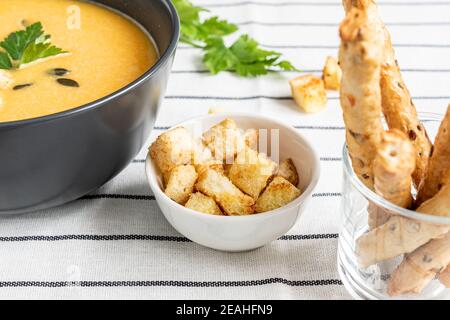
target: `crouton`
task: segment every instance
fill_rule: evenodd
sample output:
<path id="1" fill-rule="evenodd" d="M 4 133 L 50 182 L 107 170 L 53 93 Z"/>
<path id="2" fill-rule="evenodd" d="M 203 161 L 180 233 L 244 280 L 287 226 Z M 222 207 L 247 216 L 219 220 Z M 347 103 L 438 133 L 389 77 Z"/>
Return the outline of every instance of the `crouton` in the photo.
<path id="1" fill-rule="evenodd" d="M 225 164 L 224 167 L 224 175 L 228 177 L 229 177 L 229 173 L 231 169 L 232 165 L 233 164 Z"/>
<path id="2" fill-rule="evenodd" d="M 200 175 L 204 172 L 210 169 L 213 170 L 217 171 L 218 173 L 225 174 L 224 167 L 224 165 L 216 160 L 212 160 L 201 164 L 199 164 L 195 166 L 198 175 Z"/>
<path id="3" fill-rule="evenodd" d="M 243 136 L 245 144 L 245 146 L 255 150 L 258 150 L 259 133 L 258 130 L 254 129 L 249 129 L 245 131 Z"/>
<path id="4" fill-rule="evenodd" d="M 194 141 L 192 157 L 192 163 L 193 165 L 200 164 L 204 163 L 213 159 L 212 153 L 211 149 L 206 146 L 201 139 L 196 139 L 192 141 Z"/>
<path id="5" fill-rule="evenodd" d="M 214 170 L 209 169 L 201 174 L 196 185 L 197 190 L 213 198 L 217 202 L 227 215 L 249 215 L 254 213 L 254 207 L 255 201 L 250 197 L 246 195 L 235 186 L 233 184 L 228 178 Z"/>
<path id="6" fill-rule="evenodd" d="M 218 108 L 212 107 L 214 108 L 210 108 L 208 112 L 208 114 L 214 114 L 226 112 L 225 111 L 223 108 Z"/>
<path id="7" fill-rule="evenodd" d="M 214 159 L 211 150 L 206 146 L 205 146 L 201 140 L 194 142 L 194 149 L 192 163 L 196 170 L 199 175 L 208 169 L 213 169 L 218 171 L 222 174 L 224 171 L 223 164 L 221 160 Z"/>
<path id="8" fill-rule="evenodd" d="M 280 176 L 284 178 L 289 181 L 289 182 L 295 186 L 298 186 L 299 182 L 299 178 L 297 170 L 294 163 L 292 159 L 288 159 L 283 161 L 279 164 L 279 168 L 276 176 Z"/>
<path id="9" fill-rule="evenodd" d="M 238 128 L 235 121 L 231 119 L 226 119 L 209 130 L 203 134 L 203 139 L 205 143 L 212 151 L 214 158 L 224 161 L 228 163 L 232 163 L 237 152 L 242 149 L 245 143 L 241 132 Z"/>
<path id="10" fill-rule="evenodd" d="M 189 197 L 193 191 L 198 176 L 193 165 L 183 165 L 183 166 L 179 166 L 171 170 L 170 176 L 168 180 L 167 185 L 165 189 L 165 194 L 170 198 L 176 202 L 180 204 L 184 204 L 188 201 Z"/>
<path id="11" fill-rule="evenodd" d="M 339 65 L 337 60 L 334 57 L 328 56 L 326 60 L 326 63 L 323 70 L 323 80 L 325 84 L 325 88 L 331 90 L 339 90 L 342 76 L 342 71 Z"/>
<path id="12" fill-rule="evenodd" d="M 327 104 L 327 94 L 325 89 L 325 85 L 323 80 L 312 75 L 304 75 L 291 80 L 290 83 L 293 97 L 299 107 L 303 110 L 308 113 L 312 113 L 317 112 L 325 108 Z"/>
<path id="13" fill-rule="evenodd" d="M 301 195 L 301 191 L 298 189 L 288 181 L 282 177 L 275 177 L 269 185 L 256 202 L 256 212 L 260 213 L 270 211 L 284 206 L 291 202 L 295 199 Z"/>
<path id="14" fill-rule="evenodd" d="M 262 190 L 266 187 L 269 180 L 277 170 L 277 164 L 269 159 L 263 154 L 249 148 L 247 148 L 238 153 L 235 163 L 232 166 L 229 173 L 230 180 L 241 190 L 255 199 L 258 198 Z"/>
<path id="15" fill-rule="evenodd" d="M 221 210 L 213 199 L 199 192 L 192 194 L 189 199 L 185 206 L 187 208 L 200 212 L 213 215 L 222 215 L 222 211 Z"/>
<path id="16" fill-rule="evenodd" d="M 0 89 L 4 89 L 5 90 L 11 88 L 14 84 L 14 80 L 12 74 L 9 72 L 4 70 L 0 70 Z"/>
<path id="17" fill-rule="evenodd" d="M 177 166 L 189 164 L 191 162 L 193 150 L 193 139 L 190 133 L 183 127 L 178 127 L 160 135 L 150 148 L 150 153 L 151 157 L 165 177 L 170 176 L 170 171 Z M 166 184 L 167 180 L 165 180 Z"/>

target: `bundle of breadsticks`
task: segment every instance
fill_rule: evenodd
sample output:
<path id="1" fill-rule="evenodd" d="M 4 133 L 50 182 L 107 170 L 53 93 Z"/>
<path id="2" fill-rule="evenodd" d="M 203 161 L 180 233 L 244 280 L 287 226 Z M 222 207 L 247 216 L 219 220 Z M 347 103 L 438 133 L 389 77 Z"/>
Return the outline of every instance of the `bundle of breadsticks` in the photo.
<path id="1" fill-rule="evenodd" d="M 354 171 L 365 186 L 395 205 L 430 215 L 450 217 L 450 106 L 433 145 L 420 121 L 396 59 L 390 35 L 380 16 L 374 0 L 343 0 L 346 16 L 340 27 L 341 46 L 340 51 L 340 64 L 343 72 L 340 96 L 346 127 L 347 144 Z M 411 293 L 419 293 L 437 276 L 444 285 L 450 288 L 450 226 L 433 224 L 396 215 L 372 203 L 368 207 L 370 230 L 358 239 L 357 248 L 360 265 L 365 268 L 377 263 L 405 255 L 403 261 L 389 277 L 388 293 L 393 296 Z M 382 122 L 383 114 L 390 130 L 385 131 Z M 418 191 L 415 199 L 412 194 L 414 188 Z"/>

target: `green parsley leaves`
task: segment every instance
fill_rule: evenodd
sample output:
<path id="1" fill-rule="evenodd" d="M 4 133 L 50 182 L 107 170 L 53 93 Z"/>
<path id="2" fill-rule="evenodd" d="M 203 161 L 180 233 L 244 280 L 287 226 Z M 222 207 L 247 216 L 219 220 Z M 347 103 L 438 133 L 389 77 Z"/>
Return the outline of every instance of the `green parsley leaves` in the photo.
<path id="1" fill-rule="evenodd" d="M 50 43 L 51 36 L 44 33 L 42 23 L 38 22 L 26 27 L 25 31 L 24 29 L 10 34 L 7 38 L 0 42 L 0 47 L 5 51 L 0 51 L 0 69 L 9 69 L 18 68 L 22 65 L 41 59 L 61 54 L 66 52 Z"/>
<path id="2" fill-rule="evenodd" d="M 275 51 L 271 51 L 263 50 L 258 43 L 247 35 L 243 35 L 236 40 L 230 47 L 225 44 L 224 37 L 234 33 L 239 30 L 237 26 L 225 20 L 221 20 L 217 17 L 213 17 L 206 20 L 202 21 L 199 14 L 208 10 L 193 5 L 189 0 L 172 0 L 179 14 L 181 22 L 181 41 L 194 47 L 201 48 L 204 52 L 203 60 L 206 66 L 213 75 L 225 71 L 232 71 L 243 77 L 254 77 L 268 74 L 271 71 L 277 71 L 282 70 L 295 71 L 297 70 L 289 61 L 281 60 L 281 54 Z"/>

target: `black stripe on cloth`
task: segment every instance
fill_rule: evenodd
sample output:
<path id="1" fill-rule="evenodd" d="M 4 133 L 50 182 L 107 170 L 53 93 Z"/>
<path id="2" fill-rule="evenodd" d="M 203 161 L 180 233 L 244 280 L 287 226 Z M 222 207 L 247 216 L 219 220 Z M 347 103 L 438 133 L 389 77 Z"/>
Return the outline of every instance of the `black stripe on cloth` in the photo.
<path id="1" fill-rule="evenodd" d="M 336 50 L 340 47 L 336 45 L 279 45 L 261 44 L 261 46 L 266 48 L 273 49 L 332 49 Z M 394 44 L 393 46 L 397 48 L 435 48 L 448 49 L 450 48 L 450 44 L 408 44 Z M 201 50 L 195 47 L 189 46 L 179 46 L 178 49 L 185 50 Z"/>
<path id="2" fill-rule="evenodd" d="M 132 234 L 125 235 L 66 235 L 44 236 L 43 235 L 37 236 L 18 236 L 0 237 L 0 242 L 47 242 L 70 241 L 152 241 L 169 242 L 188 243 L 192 243 L 189 239 L 179 236 L 144 235 Z M 278 241 L 289 241 L 310 240 L 333 239 L 337 239 L 339 234 L 307 234 L 305 235 L 286 235 L 279 238 Z"/>
<path id="3" fill-rule="evenodd" d="M 252 287 L 276 284 L 280 284 L 295 287 L 333 286 L 341 286 L 342 284 L 341 280 L 335 279 L 307 280 L 290 280 L 282 278 L 267 278 L 269 279 L 238 281 L 81 281 L 77 282 L 55 281 L 0 281 L 0 287 L 7 288 L 26 288 L 30 287 L 45 288 L 83 287 L 85 288 L 104 287 L 181 287 L 204 288 L 231 287 Z"/>
<path id="4" fill-rule="evenodd" d="M 211 72 L 208 70 L 174 70 L 173 69 L 172 74 L 207 74 Z M 270 69 L 269 72 L 274 73 L 299 73 L 299 72 L 300 71 L 280 70 Z M 324 70 L 314 69 L 301 69 L 300 73 L 319 73 L 323 71 Z M 224 72 L 231 73 L 235 73 L 232 71 L 222 71 Z"/>
<path id="5" fill-rule="evenodd" d="M 324 162 L 333 162 L 342 161 L 342 158 L 336 157 L 321 157 L 320 160 Z M 132 161 L 132 163 L 137 164 L 141 164 L 146 163 L 146 159 L 136 159 Z"/>
<path id="6" fill-rule="evenodd" d="M 180 95 L 170 95 L 165 97 L 165 99 L 174 100 L 235 100 L 239 101 L 248 100 L 267 99 L 272 100 L 292 100 L 292 96 L 278 96 L 280 97 L 272 96 L 268 96 L 260 95 L 256 96 L 238 97 L 213 96 L 200 96 Z"/>
<path id="7" fill-rule="evenodd" d="M 327 162 L 333 162 L 342 161 L 342 158 L 332 157 L 322 157 L 321 156 L 320 161 Z M 140 164 L 145 163 L 148 161 L 144 159 L 135 159 L 137 160 L 133 160 L 132 163 Z"/>
<path id="8" fill-rule="evenodd" d="M 79 198 L 79 200 L 88 200 L 109 199 L 114 199 L 133 200 L 154 201 L 156 200 L 154 196 L 140 195 L 134 195 L 108 194 L 98 194 L 94 195 L 89 195 Z M 316 193 L 312 195 L 313 198 L 324 197 L 339 197 L 342 195 L 339 193 Z"/>
<path id="9" fill-rule="evenodd" d="M 302 125 L 296 125 L 292 127 L 296 128 L 294 129 L 313 130 L 345 130 L 345 127 L 339 126 L 318 126 L 308 125 L 310 126 Z M 168 126 L 157 126 L 153 128 L 155 129 L 153 130 L 161 131 L 168 130 L 172 127 Z"/>
<path id="10" fill-rule="evenodd" d="M 234 101 L 257 100 L 263 99 L 272 100 L 283 100 L 290 101 L 294 99 L 290 96 L 265 96 L 261 95 L 257 96 L 237 97 L 228 96 L 230 97 L 221 96 L 201 96 L 179 95 L 170 95 L 165 97 L 165 99 L 170 100 L 215 100 Z M 415 97 L 411 97 L 415 100 L 446 100 L 450 99 L 450 96 L 417 96 Z M 339 100 L 339 97 L 328 97 L 328 100 Z"/>
<path id="11" fill-rule="evenodd" d="M 312 126 L 308 126 L 302 125 L 304 126 L 297 125 L 296 126 L 292 126 L 296 129 L 313 130 L 345 130 L 345 127 L 341 126 L 316 126 L 310 125 Z"/>
<path id="12" fill-rule="evenodd" d="M 149 235 L 58 235 L 54 236 L 22 236 L 0 237 L 0 242 L 46 242 L 69 241 L 73 240 L 82 241 L 149 241 L 154 241 L 177 242 L 192 242 L 188 239 L 183 237 L 171 236 Z"/>
<path id="13" fill-rule="evenodd" d="M 450 69 L 430 69 L 410 68 L 405 68 L 407 69 L 402 69 L 402 72 L 413 73 L 450 73 Z M 211 71 L 205 70 L 175 70 L 171 72 L 173 73 L 171 74 L 206 74 L 210 72 Z M 324 70 L 314 69 L 303 69 L 299 72 L 301 73 L 319 73 L 323 71 Z M 298 71 L 280 70 L 271 70 L 271 72 L 282 73 L 294 73 L 298 74 L 299 73 Z"/>
<path id="14" fill-rule="evenodd" d="M 338 162 L 342 161 L 342 158 L 338 157 L 322 157 L 321 156 L 320 161 L 325 162 Z"/>
<path id="15" fill-rule="evenodd" d="M 336 49 L 340 48 L 338 46 L 316 45 L 277 45 L 261 44 L 261 46 L 272 49 Z M 397 48 L 450 48 L 450 44 L 408 44 L 404 43 L 406 44 L 394 44 L 393 46 Z"/>
<path id="16" fill-rule="evenodd" d="M 200 5 L 203 7 L 207 7 L 211 8 L 216 7 L 233 7 L 250 5 L 261 6 L 273 7 L 296 6 L 303 6 L 322 7 L 327 6 L 338 7 L 342 7 L 342 4 L 338 2 L 326 2 L 304 1 L 288 2 L 290 1 L 282 2 L 283 1 L 277 2 L 273 1 L 273 2 L 246 1 L 237 1 L 232 3 L 207 3 Z M 379 1 L 377 5 L 384 6 L 443 6 L 450 5 L 450 2 L 428 1 L 420 1 L 398 2 L 387 2 Z"/>
<path id="17" fill-rule="evenodd" d="M 310 240 L 329 239 L 336 239 L 338 238 L 338 234 L 313 234 L 309 235 L 287 235 L 283 236 L 277 240 L 291 241 L 302 240 Z"/>
<path id="18" fill-rule="evenodd" d="M 311 196 L 314 198 L 331 197 L 342 197 L 342 194 L 340 193 L 316 193 Z"/>
<path id="19" fill-rule="evenodd" d="M 255 25 L 259 26 L 280 27 L 294 27 L 298 26 L 303 27 L 332 27 L 334 28 L 339 26 L 339 23 L 327 22 L 274 22 L 252 21 L 242 21 L 235 24 L 240 26 Z M 414 26 L 420 26 L 424 27 L 429 26 L 450 26 L 450 22 L 443 21 L 439 22 L 389 22 L 385 24 L 390 27 L 397 26 L 401 27 L 405 26 L 409 27 Z"/>
<path id="20" fill-rule="evenodd" d="M 98 194 L 94 195 L 87 195 L 83 197 L 82 197 L 78 200 L 87 200 L 108 199 L 116 199 L 135 200 L 143 200 L 152 201 L 156 200 L 154 196 L 142 195 L 131 195 L 111 194 Z"/>

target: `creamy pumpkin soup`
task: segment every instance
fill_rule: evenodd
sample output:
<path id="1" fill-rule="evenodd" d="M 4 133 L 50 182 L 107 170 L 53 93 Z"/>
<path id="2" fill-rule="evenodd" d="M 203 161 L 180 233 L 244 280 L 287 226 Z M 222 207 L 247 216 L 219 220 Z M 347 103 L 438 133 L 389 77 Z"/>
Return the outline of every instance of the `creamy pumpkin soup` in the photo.
<path id="1" fill-rule="evenodd" d="M 158 60 L 158 53 L 150 37 L 132 20 L 112 10 L 89 2 L 65 0 L 0 0 L 0 122 L 4 122 L 28 119 L 56 113 L 80 106 L 106 96 L 134 81 L 149 69 Z"/>

